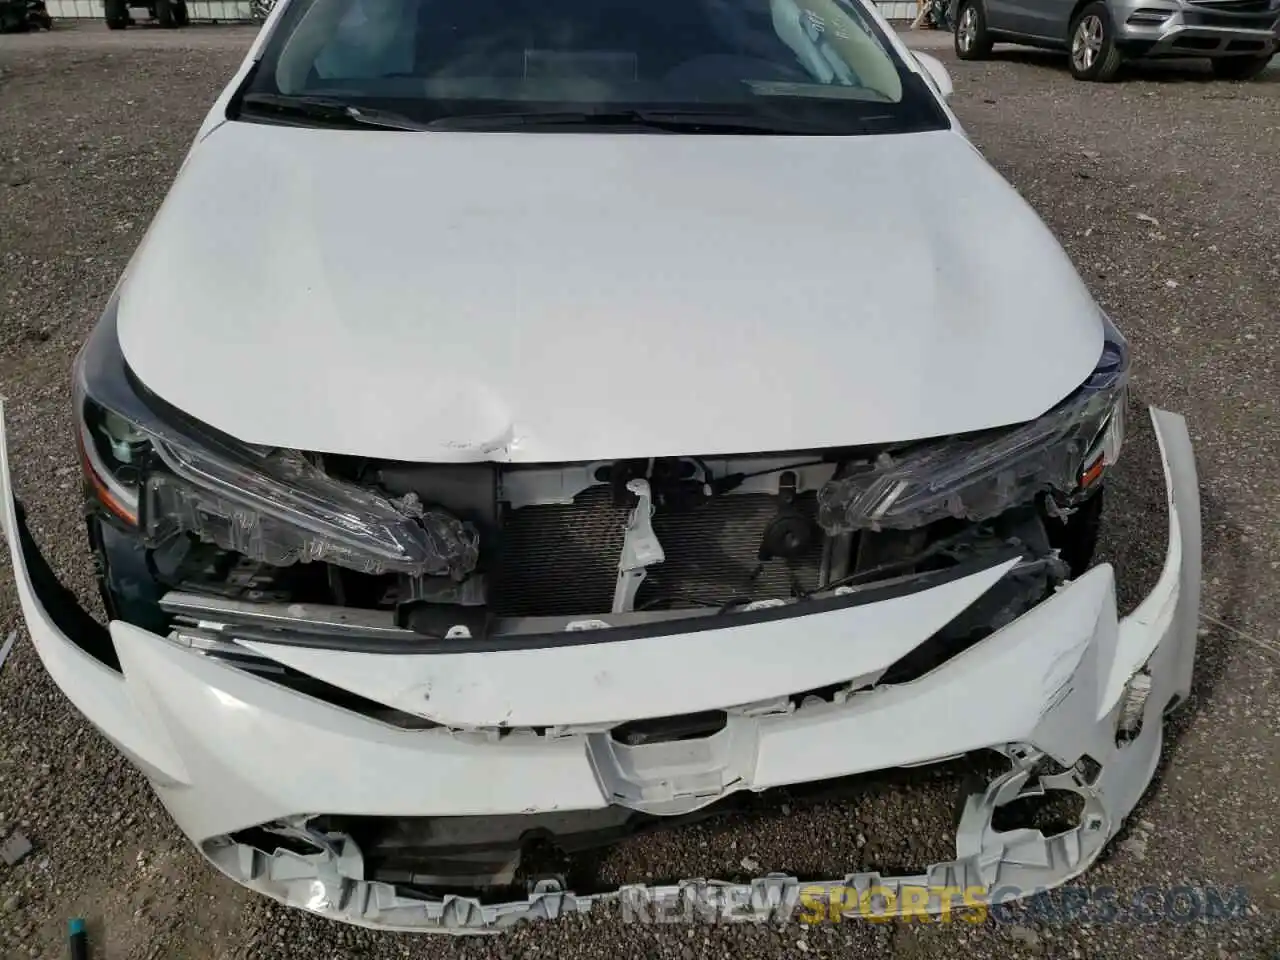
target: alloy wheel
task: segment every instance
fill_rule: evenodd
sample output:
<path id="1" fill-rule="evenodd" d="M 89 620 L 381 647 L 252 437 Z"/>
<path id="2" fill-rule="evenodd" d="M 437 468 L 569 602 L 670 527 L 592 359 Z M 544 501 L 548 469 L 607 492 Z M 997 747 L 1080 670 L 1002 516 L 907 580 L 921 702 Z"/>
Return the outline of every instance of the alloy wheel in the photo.
<path id="1" fill-rule="evenodd" d="M 959 23 L 958 36 L 961 50 L 967 53 L 972 50 L 975 41 L 977 30 L 977 12 L 973 5 L 967 5 L 964 10 Z"/>
<path id="2" fill-rule="evenodd" d="M 1081 72 L 1088 71 L 1098 59 L 1103 46 L 1104 28 L 1100 17 L 1093 13 L 1082 18 L 1077 26 L 1072 40 L 1071 55 L 1074 66 Z"/>

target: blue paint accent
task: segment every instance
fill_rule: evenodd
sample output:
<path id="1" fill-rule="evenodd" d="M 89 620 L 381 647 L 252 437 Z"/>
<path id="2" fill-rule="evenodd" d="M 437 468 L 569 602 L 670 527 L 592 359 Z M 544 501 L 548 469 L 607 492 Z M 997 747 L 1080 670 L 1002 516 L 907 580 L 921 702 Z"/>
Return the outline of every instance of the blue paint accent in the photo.
<path id="1" fill-rule="evenodd" d="M 74 918 L 69 921 L 69 934 L 74 937 L 78 934 L 85 934 L 85 921 L 81 918 Z"/>

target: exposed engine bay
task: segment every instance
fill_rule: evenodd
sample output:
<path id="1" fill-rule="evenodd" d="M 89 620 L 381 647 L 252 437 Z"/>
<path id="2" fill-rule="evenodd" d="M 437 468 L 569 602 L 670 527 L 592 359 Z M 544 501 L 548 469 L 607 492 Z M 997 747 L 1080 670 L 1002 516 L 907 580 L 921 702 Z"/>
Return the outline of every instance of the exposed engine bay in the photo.
<path id="1" fill-rule="evenodd" d="M 380 614 L 379 623 L 428 638 L 466 640 L 514 632 L 598 629 L 676 617 L 723 614 L 858 592 L 866 587 L 1011 555 L 1023 557 L 1003 589 L 984 598 L 983 625 L 970 631 L 973 640 L 1022 614 L 1089 560 L 1101 505 L 1098 489 L 1065 509 L 1050 491 L 983 521 L 949 516 L 910 530 L 834 529 L 824 526 L 820 499 L 851 466 L 868 462 L 866 450 L 737 458 L 679 457 L 549 466 L 417 465 L 316 457 L 326 476 L 379 496 L 410 518 L 428 517 L 440 537 L 454 537 L 456 564 L 443 575 L 361 571 L 333 562 L 276 562 L 240 552 L 205 515 L 190 522 L 193 532 L 166 528 L 146 546 L 156 583 L 156 599 L 171 589 L 182 596 L 161 605 L 192 622 L 210 617 L 193 598 L 202 596 L 252 605 L 306 605 L 316 617 L 330 607 Z M 114 559 L 109 550 L 103 566 L 109 577 Z"/>
<path id="2" fill-rule="evenodd" d="M 514 635 L 549 636 L 713 618 L 715 626 L 816 610 L 807 603 L 855 602 L 875 591 L 924 589 L 955 572 L 1017 558 L 1017 566 L 961 622 L 948 626 L 975 640 L 1017 617 L 1088 566 L 1097 533 L 1105 471 L 1117 459 L 1123 438 L 1129 350 L 1121 334 L 1103 317 L 1103 345 L 1094 371 L 1075 391 L 1033 421 L 953 436 L 886 444 L 741 454 L 712 453 L 567 463 L 421 463 L 253 446 L 191 418 L 148 390 L 123 363 L 111 310 L 81 353 L 74 376 L 91 539 L 110 617 L 167 635 L 177 625 L 207 634 L 232 621 L 237 634 L 282 643 L 404 653 L 450 643 L 465 651 L 508 648 Z M 192 637 L 202 649 L 217 649 L 219 637 Z"/>

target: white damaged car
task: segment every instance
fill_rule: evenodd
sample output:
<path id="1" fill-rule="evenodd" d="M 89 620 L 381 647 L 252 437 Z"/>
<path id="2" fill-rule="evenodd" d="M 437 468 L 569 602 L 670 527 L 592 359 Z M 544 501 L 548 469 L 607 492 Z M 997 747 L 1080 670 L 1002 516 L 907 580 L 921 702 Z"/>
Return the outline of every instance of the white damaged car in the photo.
<path id="1" fill-rule="evenodd" d="M 829 889 L 926 887 L 931 912 L 978 888 L 996 899 L 1063 883 L 1089 867 L 1146 788 L 1160 754 L 1164 714 L 1189 693 L 1200 591 L 1199 497 L 1189 434 L 1180 416 L 1153 410 L 1169 496 L 1167 560 L 1156 585 L 1129 617 L 1118 618 L 1112 567 L 1092 562 L 1106 483 L 1123 437 L 1129 350 L 1040 219 L 969 143 L 944 101 L 951 85 L 938 62 L 912 55 L 864 0 L 285 0 L 204 122 L 172 188 L 74 366 L 90 542 L 110 622 L 98 624 L 56 580 L 29 533 L 0 443 L 0 508 L 29 635 L 55 684 L 143 772 L 182 831 L 223 873 L 259 892 L 338 920 L 401 930 L 490 930 L 620 897 L 645 909 L 681 904 L 694 879 L 611 888 L 578 883 L 572 860 L 638 830 L 671 829 L 763 793 L 839 785 L 853 775 L 968 756 L 999 759 L 990 777 L 960 799 L 954 858 L 907 876 L 728 876 L 714 889 L 725 918 L 761 916 L 810 881 Z M 1078 816 L 1058 831 L 992 819 L 1017 799 L 1073 793 Z"/>

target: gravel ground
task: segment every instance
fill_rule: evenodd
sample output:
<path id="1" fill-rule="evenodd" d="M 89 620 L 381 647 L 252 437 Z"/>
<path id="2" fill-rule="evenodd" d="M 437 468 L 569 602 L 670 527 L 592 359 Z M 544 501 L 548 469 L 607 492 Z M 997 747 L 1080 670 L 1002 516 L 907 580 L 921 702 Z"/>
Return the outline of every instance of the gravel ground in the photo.
<path id="1" fill-rule="evenodd" d="M 1087 877 L 1126 896 L 1146 884 L 1246 884 L 1253 903 L 1246 918 L 1230 923 L 1089 924 L 1048 922 L 1020 914 L 1009 923 L 933 925 L 850 923 L 813 929 L 636 926 L 606 912 L 526 929 L 501 938 L 459 941 L 369 933 L 282 909 L 221 879 L 185 845 L 144 783 L 55 690 L 23 637 L 0 673 L 0 821 L 21 825 L 38 849 L 15 869 L 0 865 L 0 949 L 5 957 L 62 957 L 65 918 L 86 915 L 100 960 L 135 958 L 437 957 L 765 957 L 889 951 L 915 958 L 973 955 L 1174 958 L 1275 957 L 1280 945 L 1278 669 L 1280 665 L 1280 483 L 1276 471 L 1280 383 L 1276 368 L 1280 254 L 1280 74 L 1246 86 L 1215 83 L 1195 67 L 1140 68 L 1117 86 L 1077 85 L 1054 56 L 1009 50 L 986 64 L 958 64 L 942 51 L 956 80 L 955 108 L 984 151 L 1055 229 L 1101 302 L 1121 323 L 1136 349 L 1136 394 L 1187 415 L 1197 444 L 1204 494 L 1206 586 L 1198 679 L 1193 699 L 1177 721 L 1157 781 L 1126 832 Z M 82 24 L 39 36 L 0 37 L 0 391 L 6 396 L 11 460 L 38 539 L 67 584 L 97 609 L 82 533 L 68 402 L 68 365 L 164 193 L 205 109 L 253 37 L 247 28 L 206 27 L 171 33 L 140 29 L 120 35 Z M 711 866 L 732 870 L 742 857 L 838 876 L 857 864 L 903 870 L 949 855 L 954 770 L 896 775 L 847 802 L 820 804 L 631 842 L 608 859 L 612 876 L 697 875 Z M 1105 553 L 1120 570 L 1126 603 L 1152 581 L 1164 549 L 1162 491 L 1151 432 L 1140 419 L 1109 500 Z M 6 554 L 0 566 L 0 638 L 21 624 Z"/>

